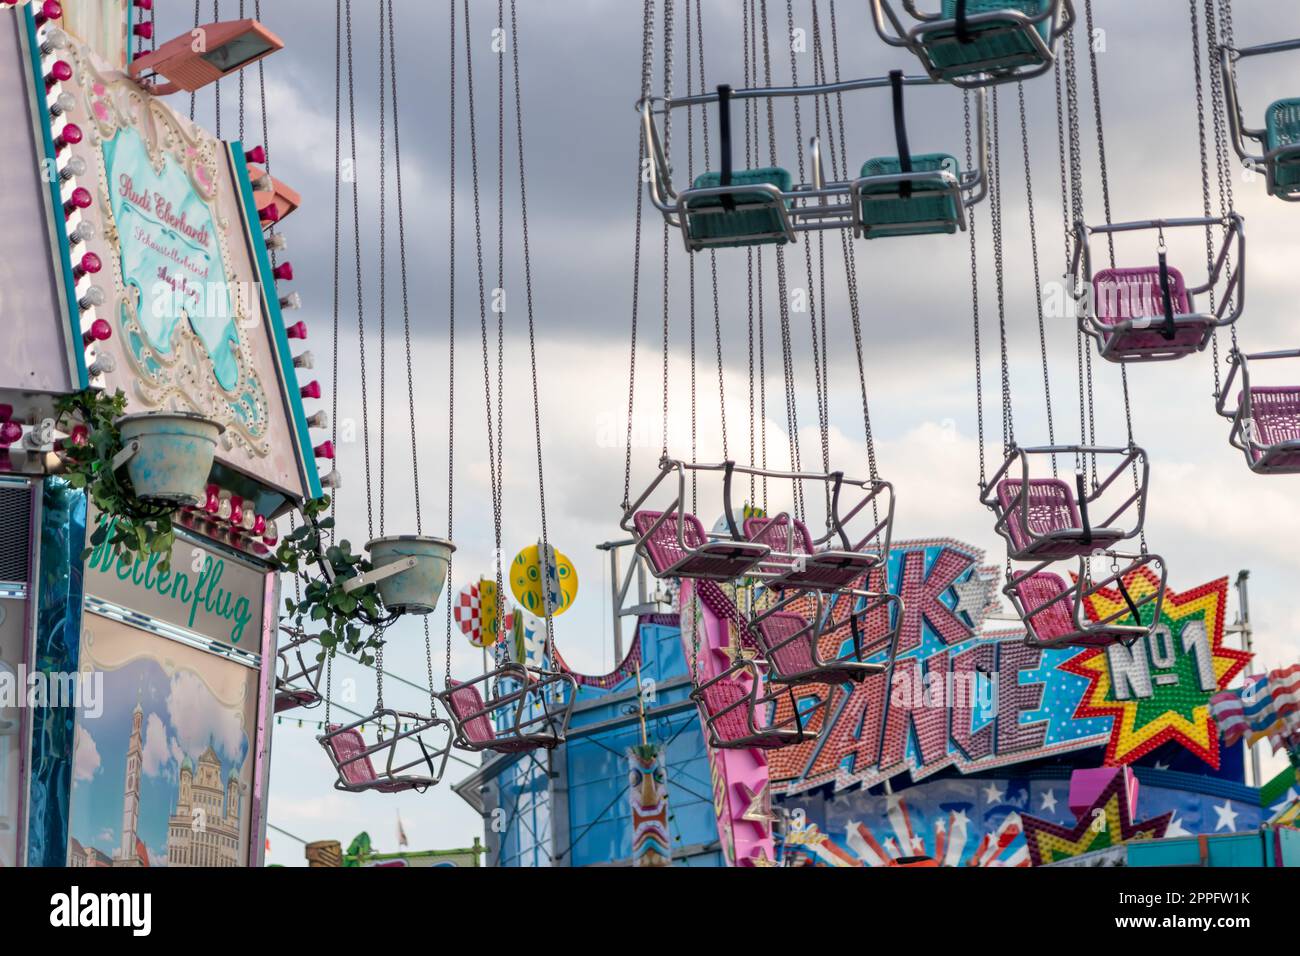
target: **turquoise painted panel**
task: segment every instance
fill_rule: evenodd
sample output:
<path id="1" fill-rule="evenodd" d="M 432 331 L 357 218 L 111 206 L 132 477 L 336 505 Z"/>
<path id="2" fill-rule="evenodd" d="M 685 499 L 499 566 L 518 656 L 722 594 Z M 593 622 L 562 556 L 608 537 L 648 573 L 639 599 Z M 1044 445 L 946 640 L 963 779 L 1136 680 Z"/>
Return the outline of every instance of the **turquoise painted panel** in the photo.
<path id="1" fill-rule="evenodd" d="M 79 664 L 83 591 L 81 553 L 85 545 L 86 497 L 57 477 L 44 481 L 42 522 L 38 566 L 38 598 L 34 669 L 47 674 L 76 672 Z M 69 807 L 74 737 L 74 707 L 42 707 L 32 710 L 33 731 L 29 781 L 28 866 L 64 866 L 67 862 Z"/>
<path id="2" fill-rule="evenodd" d="M 150 346 L 160 354 L 170 354 L 172 334 L 180 321 L 187 321 L 202 341 L 210 357 L 216 379 L 223 389 L 233 390 L 239 381 L 238 332 L 224 264 L 217 245 L 217 232 L 208 203 L 198 194 L 185 171 L 166 153 L 159 168 L 153 165 L 143 138 L 134 127 L 124 127 L 102 146 L 110 189 L 111 203 L 120 238 L 122 274 L 127 285 L 136 289 L 141 304 L 138 319 Z M 168 287 L 170 294 L 156 295 L 159 284 Z"/>

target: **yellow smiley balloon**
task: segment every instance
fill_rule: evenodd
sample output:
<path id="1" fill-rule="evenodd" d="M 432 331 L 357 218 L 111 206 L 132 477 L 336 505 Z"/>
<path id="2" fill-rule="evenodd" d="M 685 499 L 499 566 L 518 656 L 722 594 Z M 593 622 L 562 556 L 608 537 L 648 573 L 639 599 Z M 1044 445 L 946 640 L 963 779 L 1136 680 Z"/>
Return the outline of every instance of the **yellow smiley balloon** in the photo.
<path id="1" fill-rule="evenodd" d="M 536 616 L 544 616 L 546 607 L 543 591 L 543 574 L 539 545 L 532 545 L 524 549 L 516 556 L 511 565 L 510 582 L 511 590 L 519 605 Z M 550 550 L 552 556 L 548 587 L 552 615 L 563 614 L 572 604 L 578 591 L 578 577 L 570 559 L 552 546 Z"/>

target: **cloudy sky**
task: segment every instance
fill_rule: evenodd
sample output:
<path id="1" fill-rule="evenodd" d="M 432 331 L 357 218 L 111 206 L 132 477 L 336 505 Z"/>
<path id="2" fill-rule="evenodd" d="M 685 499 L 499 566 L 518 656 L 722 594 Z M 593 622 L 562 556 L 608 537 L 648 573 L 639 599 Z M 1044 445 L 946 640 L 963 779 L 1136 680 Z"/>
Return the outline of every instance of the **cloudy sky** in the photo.
<path id="1" fill-rule="evenodd" d="M 574 667 L 600 673 L 612 667 L 606 571 L 596 544 L 619 537 L 632 291 L 641 10 L 632 0 L 520 0 L 518 13 L 528 207 L 549 534 L 576 564 L 582 583 L 577 605 L 557 621 L 557 640 Z M 952 536 L 998 553 L 989 515 L 979 506 L 969 245 L 965 235 L 856 243 L 866 365 L 882 474 L 898 488 L 898 537 Z M 1167 558 L 1176 590 L 1248 568 L 1259 659 L 1271 666 L 1295 660 L 1300 611 L 1291 597 L 1300 529 L 1293 479 L 1254 477 L 1227 443 L 1227 423 L 1214 414 L 1209 353 L 1174 363 L 1134 368 L 1129 377 L 1136 439 L 1152 456 L 1149 543 Z M 355 440 L 340 444 L 340 524 L 359 543 L 373 531 L 410 532 L 416 525 L 406 394 L 391 110 L 387 119 L 386 178 L 380 173 L 379 2 L 351 4 L 357 156 L 355 183 L 343 183 L 337 393 L 340 423 L 355 422 Z M 421 521 L 426 534 L 447 531 L 449 248 L 449 6 L 442 2 L 394 0 Z M 1096 0 L 1097 43 L 1111 199 L 1115 220 L 1200 215 L 1201 185 L 1190 27 L 1185 7 Z M 304 206 L 284 224 L 321 382 L 329 393 L 334 290 L 335 28 L 332 5 L 321 0 L 263 0 L 262 19 L 288 46 L 264 64 L 272 169 L 304 195 Z M 457 586 L 490 571 L 493 548 L 466 89 L 463 6 L 457 2 L 455 525 Z M 302 838 L 348 840 L 365 828 L 380 848 L 392 849 L 399 809 L 413 848 L 461 846 L 480 831 L 478 820 L 449 789 L 399 798 L 336 793 L 312 729 L 286 720 L 275 732 L 270 822 Z M 510 63 L 506 59 L 504 549 L 508 557 L 540 535 Z M 1004 202 L 1006 307 L 1016 436 L 1029 445 L 1048 439 L 1016 88 L 1000 92 Z M 1291 207 L 1269 197 L 1233 160 L 1236 207 L 1248 221 L 1250 285 L 1240 339 L 1254 351 L 1292 346 L 1296 242 Z M 866 459 L 843 262 L 833 235 L 825 254 L 830 440 L 833 466 L 862 473 Z M 663 239 L 648 210 L 645 226 L 632 482 L 648 480 L 659 455 Z M 470 0 L 485 284 L 497 287 L 497 4 Z M 1045 283 L 1058 281 L 1065 268 L 1053 83 L 1047 76 L 1024 87 L 1041 271 Z M 726 425 L 731 454 L 746 458 L 749 442 L 748 284 L 743 253 L 726 249 L 717 256 Z M 690 293 L 687 256 L 677 235 L 670 236 L 669 438 L 674 455 L 690 455 Z M 696 278 L 698 458 L 720 460 L 722 430 L 709 259 L 698 257 Z M 842 77 L 868 76 L 917 65 L 877 40 L 863 0 L 835 3 Z M 908 90 L 912 151 L 963 153 L 962 96 L 946 88 Z M 740 0 L 703 0 L 704 84 L 743 85 Z M 993 262 L 986 205 L 977 208 L 989 461 L 1001 456 Z M 1046 342 L 1058 440 L 1079 439 L 1073 323 L 1050 315 Z M 861 92 L 844 98 L 849 165 L 894 152 L 888 92 Z M 772 256 L 766 254 L 768 461 L 784 467 L 787 449 Z M 819 445 L 808 314 L 791 315 L 801 449 L 815 461 Z M 1265 105 L 1287 94 L 1294 67 L 1279 59 L 1250 61 L 1241 72 L 1249 121 L 1261 126 Z M 1119 368 L 1095 364 L 1096 434 L 1107 445 L 1125 441 Z M 361 217 L 360 261 L 374 515 L 367 519 L 352 189 Z M 1247 44 L 1300 33 L 1300 15 L 1243 4 L 1237 15 L 1237 41 Z M 1086 62 L 1082 82 L 1085 215 L 1095 224 L 1104 217 Z M 388 668 L 418 685 L 427 683 L 421 628 L 406 623 L 391 634 Z M 793 23 L 809 40 L 795 58 L 800 83 L 811 79 L 814 6 L 829 45 L 830 0 L 793 0 Z M 1171 261 L 1196 283 L 1205 277 L 1203 233 L 1169 236 Z M 335 690 L 364 712 L 375 702 L 372 674 L 340 664 Z M 771 3 L 774 84 L 791 79 L 785 4 Z M 672 139 L 679 181 L 705 168 L 697 111 L 692 166 L 682 113 Z M 388 192 L 385 339 L 381 339 L 379 201 L 381 178 Z M 788 103 L 776 111 L 779 162 L 796 169 L 799 155 Z M 257 72 L 247 75 L 245 142 L 262 142 Z M 1155 263 L 1155 238 L 1144 235 L 1121 240 L 1119 257 L 1136 265 Z M 238 136 L 237 83 L 221 84 L 222 136 Z M 158 4 L 160 37 L 192 26 L 183 4 Z M 687 75 L 683 0 L 678 0 L 675 88 L 682 92 Z M 459 635 L 452 640 L 452 673 L 473 674 L 481 661 Z M 269 862 L 300 863 L 301 846 L 273 830 Z M 802 246 L 788 254 L 791 289 L 809 288 Z M 422 692 L 389 681 L 389 703 L 419 708 Z M 442 610 L 434 619 L 434 673 L 442 683 Z M 212 125 L 216 105 L 208 94 L 198 102 L 198 119 Z M 654 83 L 663 83 L 661 1 Z M 345 53 L 343 159 L 349 159 Z M 811 101 L 803 100 L 804 136 L 810 135 Z M 236 0 L 223 0 L 221 18 L 235 16 Z M 386 383 L 386 419 L 379 410 L 380 379 Z M 815 244 L 813 289 L 822 298 Z M 702 489 L 702 515 L 715 507 Z"/>

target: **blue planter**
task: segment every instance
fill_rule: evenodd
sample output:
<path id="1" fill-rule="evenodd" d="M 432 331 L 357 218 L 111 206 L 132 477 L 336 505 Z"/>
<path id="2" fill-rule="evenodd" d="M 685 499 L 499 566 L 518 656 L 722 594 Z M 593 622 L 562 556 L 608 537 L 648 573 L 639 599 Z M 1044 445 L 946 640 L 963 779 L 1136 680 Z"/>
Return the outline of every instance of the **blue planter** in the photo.
<path id="1" fill-rule="evenodd" d="M 222 425 L 193 413 L 175 412 L 148 412 L 123 416 L 117 422 L 124 446 L 136 445 L 135 453 L 127 460 L 126 467 L 135 495 L 142 500 L 177 505 L 201 503 L 215 455 L 217 439 L 224 430 Z"/>
<path id="2" fill-rule="evenodd" d="M 388 609 L 417 614 L 428 614 L 436 608 L 446 578 L 449 559 L 455 547 L 449 540 L 434 537 L 405 535 L 374 539 L 365 546 L 375 570 L 408 557 L 417 559 L 414 566 L 378 581 L 375 585 L 384 604 Z"/>

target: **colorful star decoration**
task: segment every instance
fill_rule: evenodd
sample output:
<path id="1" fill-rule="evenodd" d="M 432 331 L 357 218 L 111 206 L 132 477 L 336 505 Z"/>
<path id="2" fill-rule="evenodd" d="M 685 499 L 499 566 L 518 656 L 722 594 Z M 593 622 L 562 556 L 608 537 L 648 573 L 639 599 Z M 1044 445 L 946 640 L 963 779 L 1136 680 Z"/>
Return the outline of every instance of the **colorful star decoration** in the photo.
<path id="1" fill-rule="evenodd" d="M 1218 731 L 1210 715 L 1209 698 L 1246 667 L 1251 657 L 1247 652 L 1224 647 L 1224 618 L 1228 581 L 1223 578 L 1180 594 L 1166 587 L 1160 621 L 1168 627 L 1169 639 L 1162 642 L 1162 654 L 1172 655 L 1173 666 L 1161 668 L 1151 644 L 1155 636 L 1142 639 L 1128 651 L 1118 647 L 1110 650 L 1145 655 L 1150 674 L 1150 691 L 1145 697 L 1135 693 L 1123 701 L 1116 696 L 1108 649 L 1096 648 L 1084 651 L 1060 665 L 1060 669 L 1090 680 L 1075 711 L 1075 718 L 1114 717 L 1105 758 L 1106 766 L 1126 765 L 1170 741 L 1176 741 L 1212 767 L 1219 767 Z M 1197 647 L 1184 647 L 1183 630 L 1191 622 L 1203 622 L 1206 645 L 1198 652 L 1209 654 L 1216 687 L 1205 691 L 1198 673 Z M 1127 606 L 1119 589 L 1103 589 L 1085 601 L 1090 620 L 1105 618 Z M 1135 603 L 1159 588 L 1159 578 L 1145 566 L 1127 575 L 1123 581 Z M 1142 607 L 1143 623 L 1150 623 L 1154 602 Z M 1132 615 L 1117 619 L 1117 623 L 1132 623 Z"/>
<path id="2" fill-rule="evenodd" d="M 1021 817 L 1032 866 L 1039 866 L 1136 840 L 1164 838 L 1173 815 L 1172 811 L 1142 822 L 1135 822 L 1123 773 L 1116 773 L 1113 779 L 1101 792 L 1090 808 L 1081 814 L 1073 828 L 1026 815 Z"/>

